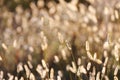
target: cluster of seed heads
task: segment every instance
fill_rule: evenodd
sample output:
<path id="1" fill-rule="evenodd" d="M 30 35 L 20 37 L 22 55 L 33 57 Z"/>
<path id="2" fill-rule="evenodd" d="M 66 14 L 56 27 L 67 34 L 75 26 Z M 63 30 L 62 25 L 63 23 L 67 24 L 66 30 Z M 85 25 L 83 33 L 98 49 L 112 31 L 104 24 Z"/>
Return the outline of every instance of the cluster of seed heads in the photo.
<path id="1" fill-rule="evenodd" d="M 38 0 L 37 3 L 31 2 L 29 5 L 30 8 L 25 10 L 19 5 L 15 8 L 15 12 L 11 12 L 4 6 L 1 7 L 0 12 L 0 80 L 119 80 L 120 78 L 120 53 L 119 55 L 120 49 L 120 36 L 119 32 L 120 30 L 119 26 L 120 16 L 119 12 L 120 12 L 120 0 L 112 0 L 111 2 L 107 0 L 88 0 L 81 2 L 78 0 L 71 0 L 69 3 L 64 0 L 58 0 L 58 3 L 53 1 L 49 1 L 45 3 L 46 0 Z"/>

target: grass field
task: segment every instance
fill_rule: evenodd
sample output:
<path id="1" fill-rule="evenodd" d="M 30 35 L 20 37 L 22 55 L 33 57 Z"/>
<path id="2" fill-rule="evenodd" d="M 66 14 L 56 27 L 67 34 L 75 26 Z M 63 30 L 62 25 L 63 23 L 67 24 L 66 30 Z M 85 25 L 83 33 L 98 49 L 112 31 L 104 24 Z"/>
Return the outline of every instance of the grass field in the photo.
<path id="1" fill-rule="evenodd" d="M 29 0 L 11 0 L 11 3 L 7 0 L 0 0 L 0 80 L 120 80 L 120 22 L 120 1 L 118 0 L 72 0 Z"/>

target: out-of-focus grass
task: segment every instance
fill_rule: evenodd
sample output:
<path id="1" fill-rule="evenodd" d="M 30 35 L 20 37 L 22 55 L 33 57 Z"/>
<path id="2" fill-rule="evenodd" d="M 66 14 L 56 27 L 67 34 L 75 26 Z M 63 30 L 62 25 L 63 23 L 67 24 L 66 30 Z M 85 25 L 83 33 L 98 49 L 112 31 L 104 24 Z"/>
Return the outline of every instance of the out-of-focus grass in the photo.
<path id="1" fill-rule="evenodd" d="M 49 80 L 79 80 L 81 79 L 86 80 L 97 80 L 102 79 L 109 80 L 107 79 L 114 80 L 119 80 L 120 73 L 119 66 L 120 62 L 119 57 L 120 59 L 119 49 L 120 51 L 120 33 L 119 35 L 120 27 L 119 29 L 120 4 L 119 0 L 115 0 L 110 2 L 107 0 L 106 1 L 102 0 L 101 1 L 97 0 L 96 1 L 92 0 L 81 1 L 77 0 L 73 0 L 66 2 L 63 0 L 59 0 L 59 2 L 52 1 L 42 1 L 44 0 L 33 1 L 21 0 L 19 3 L 19 0 L 13 0 L 10 2 L 6 0 L 1 3 L 0 16 L 0 72 L 0 79 L 14 79 L 12 78 L 20 79 L 25 78 L 23 79 L 38 80 L 42 79 Z M 15 2 L 18 1 L 18 3 Z"/>

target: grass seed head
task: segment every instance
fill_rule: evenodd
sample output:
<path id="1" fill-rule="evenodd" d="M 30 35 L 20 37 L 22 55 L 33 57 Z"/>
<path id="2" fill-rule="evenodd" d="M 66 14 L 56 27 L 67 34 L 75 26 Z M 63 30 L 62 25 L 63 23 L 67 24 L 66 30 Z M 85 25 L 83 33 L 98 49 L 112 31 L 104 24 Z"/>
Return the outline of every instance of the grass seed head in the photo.
<path id="1" fill-rule="evenodd" d="M 36 80 L 34 74 L 32 73 L 30 73 L 30 75 L 29 79 L 32 80 Z"/>

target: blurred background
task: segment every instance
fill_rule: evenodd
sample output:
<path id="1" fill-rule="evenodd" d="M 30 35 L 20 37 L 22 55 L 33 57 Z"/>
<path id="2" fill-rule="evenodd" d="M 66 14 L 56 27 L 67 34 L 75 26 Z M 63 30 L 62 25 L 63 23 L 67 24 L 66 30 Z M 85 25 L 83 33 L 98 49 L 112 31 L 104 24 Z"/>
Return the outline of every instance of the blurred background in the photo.
<path id="1" fill-rule="evenodd" d="M 86 45 L 86 41 L 88 41 L 91 54 L 92 55 L 94 55 L 94 53 L 97 53 L 97 58 L 101 60 L 102 61 L 104 61 L 104 52 L 107 51 L 109 57 L 108 74 L 108 75 L 113 73 L 109 70 L 113 67 L 113 71 L 115 66 L 120 64 L 120 59 L 119 61 L 120 53 L 119 55 L 120 45 L 120 1 L 118 0 L 110 0 L 112 1 L 106 0 L 0 0 L 0 55 L 2 59 L 0 63 L 0 70 L 2 70 L 5 72 L 10 72 L 14 74 L 16 73 L 16 67 L 19 62 L 26 64 L 29 59 L 35 68 L 38 64 L 41 64 L 41 60 L 43 59 L 48 63 L 49 67 L 54 67 L 56 71 L 57 70 L 61 69 L 64 71 L 66 65 L 71 63 L 71 59 L 72 61 L 74 56 L 76 62 L 79 57 L 84 60 L 82 60 L 82 65 L 86 65 L 89 60 L 87 56 L 85 47 Z M 60 62 L 56 65 L 54 62 L 57 56 L 58 57 Z M 115 52 L 116 48 L 116 44 L 117 46 L 117 51 L 119 52 Z M 66 72 L 66 77 L 68 73 Z M 59 66 L 61 65 L 62 67 Z"/>

